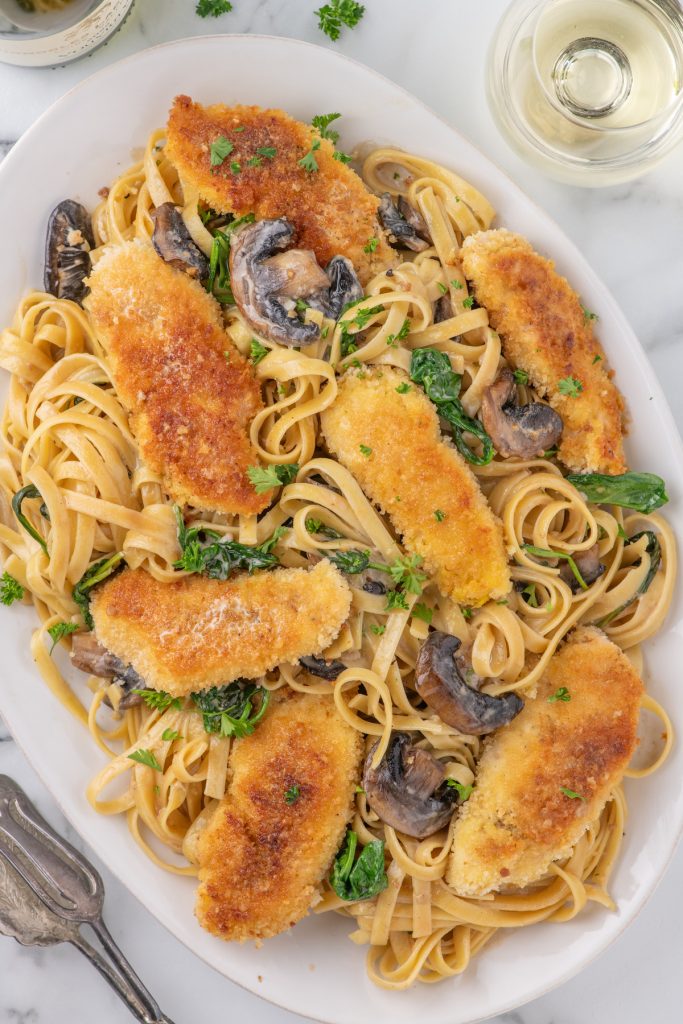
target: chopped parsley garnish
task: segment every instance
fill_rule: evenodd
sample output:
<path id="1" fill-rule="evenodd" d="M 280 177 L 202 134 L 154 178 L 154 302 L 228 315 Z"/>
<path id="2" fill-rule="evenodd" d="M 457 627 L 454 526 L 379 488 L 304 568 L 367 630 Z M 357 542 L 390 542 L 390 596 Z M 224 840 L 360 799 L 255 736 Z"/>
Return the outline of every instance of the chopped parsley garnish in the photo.
<path id="1" fill-rule="evenodd" d="M 300 166 L 309 173 L 317 172 L 319 170 L 317 161 L 315 157 L 314 153 L 320 149 L 320 138 L 314 138 L 311 142 L 311 147 L 308 153 L 298 161 L 298 165 Z"/>
<path id="2" fill-rule="evenodd" d="M 472 793 L 474 788 L 472 784 L 468 785 L 464 785 L 454 779 L 450 778 L 446 780 L 446 785 L 456 790 L 460 802 L 464 802 L 468 800 Z"/>
<path id="3" fill-rule="evenodd" d="M 238 680 L 221 687 L 214 686 L 205 691 L 191 693 L 192 700 L 203 717 L 204 728 L 207 733 L 220 735 L 225 738 L 233 736 L 241 738 L 252 734 L 265 713 L 270 699 L 270 692 L 248 681 Z M 252 701 L 256 695 L 260 696 L 260 706 L 255 712 Z"/>
<path id="4" fill-rule="evenodd" d="M 362 18 L 366 8 L 355 0 L 331 0 L 331 2 L 324 5 L 314 12 L 318 19 L 318 28 L 333 41 L 338 40 L 343 26 L 354 28 Z"/>
<path id="5" fill-rule="evenodd" d="M 232 540 L 205 526 L 186 527 L 181 510 L 178 506 L 174 506 L 178 533 L 178 541 L 182 554 L 180 559 L 174 563 L 174 567 L 189 572 L 204 573 L 211 578 L 225 580 L 236 570 L 241 569 L 252 573 L 258 569 L 269 569 L 279 564 L 279 558 L 270 551 L 282 533 L 282 528 L 278 528 L 270 539 L 257 546 L 246 545 Z"/>
<path id="6" fill-rule="evenodd" d="M 527 372 L 516 368 L 513 372 L 513 376 L 516 383 L 521 385 L 525 385 L 528 383 L 529 377 Z"/>
<path id="7" fill-rule="evenodd" d="M 222 165 L 225 159 L 231 154 L 234 149 L 234 144 L 228 140 L 225 136 L 221 135 L 210 144 L 210 165 L 212 169 Z"/>
<path id="8" fill-rule="evenodd" d="M 450 281 L 450 283 L 452 287 L 456 290 L 461 290 L 464 288 L 463 287 L 462 283 L 454 279 Z"/>
<path id="9" fill-rule="evenodd" d="M 369 238 L 366 244 L 363 249 L 364 253 L 370 254 L 375 252 L 379 244 L 379 237 L 374 236 Z"/>
<path id="10" fill-rule="evenodd" d="M 300 795 L 300 788 L 298 785 L 294 784 L 287 789 L 284 794 L 284 802 L 288 805 L 292 805 L 299 799 Z"/>
<path id="11" fill-rule="evenodd" d="M 588 589 L 588 585 L 583 578 L 577 565 L 572 556 L 565 552 L 560 552 L 533 546 L 525 543 L 522 548 L 530 554 L 540 558 L 552 558 L 566 560 L 572 573 L 582 589 L 584 590 Z"/>
<path id="12" fill-rule="evenodd" d="M 24 588 L 15 578 L 5 571 L 0 579 L 0 603 L 6 606 L 12 605 L 15 601 L 20 600 L 24 597 L 25 592 Z"/>
<path id="13" fill-rule="evenodd" d="M 222 304 L 234 304 L 234 299 L 230 285 L 229 257 L 232 234 L 243 225 L 253 223 L 255 219 L 254 213 L 249 213 L 232 221 L 222 229 L 216 231 L 213 240 L 209 266 L 209 275 L 205 286 L 207 291 L 211 294 Z"/>
<path id="14" fill-rule="evenodd" d="M 446 517 L 446 513 L 439 509 L 434 510 L 434 515 L 437 522 L 442 522 Z"/>
<path id="15" fill-rule="evenodd" d="M 243 125 L 239 125 L 232 129 L 234 133 L 241 133 L 245 131 L 245 126 Z"/>
<path id="16" fill-rule="evenodd" d="M 593 359 L 592 362 L 594 366 L 598 362 L 602 361 L 602 357 L 600 354 L 596 354 Z"/>
<path id="17" fill-rule="evenodd" d="M 128 755 L 128 758 L 138 763 L 149 767 L 158 772 L 162 773 L 162 768 L 155 756 L 151 751 L 141 748 Z"/>
<path id="18" fill-rule="evenodd" d="M 172 742 L 178 739 L 182 738 L 179 731 L 168 728 L 163 731 L 162 736 L 162 740 L 168 742 Z"/>
<path id="19" fill-rule="evenodd" d="M 47 628 L 47 632 L 52 640 L 52 645 L 49 653 L 52 654 L 56 645 L 60 642 L 62 638 L 71 634 L 79 629 L 79 625 L 75 623 L 60 621 Z"/>
<path id="20" fill-rule="evenodd" d="M 230 0 L 198 0 L 196 7 L 196 14 L 203 18 L 210 17 L 217 17 L 221 15 L 232 11 L 233 6 Z"/>
<path id="21" fill-rule="evenodd" d="M 437 286 L 441 294 L 442 295 L 443 295 L 447 294 L 448 290 L 447 286 L 441 282 L 437 282 Z"/>
<path id="22" fill-rule="evenodd" d="M 429 624 L 431 623 L 433 616 L 433 610 L 424 604 L 419 602 L 412 607 L 412 616 Z"/>
<path id="23" fill-rule="evenodd" d="M 561 792 L 566 796 L 571 799 L 578 799 L 586 802 L 586 798 L 573 790 L 566 787 L 559 787 Z"/>
<path id="24" fill-rule="evenodd" d="M 176 697 L 172 697 L 168 692 L 151 689 L 135 689 L 131 691 L 137 695 L 141 696 L 146 705 L 153 710 L 164 711 L 171 706 L 176 710 L 181 710 L 182 706 L 181 700 Z"/>
<path id="25" fill-rule="evenodd" d="M 628 539 L 625 531 L 622 525 L 618 523 L 617 530 L 617 535 L 620 539 L 624 539 L 624 540 Z"/>
<path id="26" fill-rule="evenodd" d="M 396 392 L 400 394 L 405 394 L 411 391 L 411 386 L 407 382 L 403 382 L 395 388 Z"/>
<path id="27" fill-rule="evenodd" d="M 256 366 L 268 354 L 270 350 L 256 339 L 252 339 L 250 345 L 250 359 Z"/>
<path id="28" fill-rule="evenodd" d="M 105 580 L 125 564 L 123 560 L 123 552 L 119 552 L 114 555 L 100 560 L 89 567 L 73 589 L 72 598 L 79 607 L 86 625 L 89 630 L 94 629 L 94 622 L 89 610 L 90 598 L 90 592 L 92 588 Z"/>
<path id="29" fill-rule="evenodd" d="M 380 313 L 384 312 L 385 308 L 382 304 L 370 307 L 365 307 L 357 308 L 354 317 L 339 322 L 341 330 L 341 356 L 345 357 L 353 353 L 357 348 L 355 337 L 356 334 L 361 332 L 366 328 L 371 317 Z M 353 335 L 349 333 L 352 327 L 356 329 Z M 371 297 L 364 297 L 360 302 L 365 301 Z M 355 308 L 359 304 L 353 304 L 351 308 Z"/>
<path id="30" fill-rule="evenodd" d="M 338 161 L 344 164 L 347 164 L 351 162 L 351 156 L 339 150 L 335 150 L 333 154 L 333 158 Z"/>
<path id="31" fill-rule="evenodd" d="M 309 304 L 305 302 L 306 301 L 300 298 L 295 301 L 295 307 L 296 311 L 300 313 L 304 313 L 309 308 Z"/>
<path id="32" fill-rule="evenodd" d="M 233 174 L 237 174 L 241 173 L 241 163 L 236 160 L 230 163 L 230 168 Z"/>
<path id="33" fill-rule="evenodd" d="M 340 136 L 337 131 L 328 129 L 330 124 L 341 117 L 340 112 L 334 112 L 329 114 L 317 115 L 312 118 L 311 124 L 319 133 L 322 138 L 327 139 L 335 146 Z"/>
<path id="34" fill-rule="evenodd" d="M 559 687 L 555 693 L 547 697 L 547 702 L 551 703 L 556 702 L 568 702 L 572 699 L 570 693 L 567 687 Z"/>
<path id="35" fill-rule="evenodd" d="M 486 465 L 490 463 L 495 453 L 492 441 L 479 421 L 468 416 L 459 399 L 462 376 L 454 372 L 447 354 L 436 349 L 422 348 L 412 352 L 410 370 L 411 379 L 423 387 L 427 395 L 436 407 L 439 415 L 449 422 L 453 430 L 453 438 L 457 448 L 470 463 L 477 465 Z M 464 434 L 474 435 L 482 444 L 482 455 L 477 454 L 465 441 Z"/>
<path id="36" fill-rule="evenodd" d="M 582 306 L 583 316 L 586 323 L 599 320 L 599 316 L 595 313 L 590 311 L 586 307 Z"/>
<path id="37" fill-rule="evenodd" d="M 383 635 L 386 629 L 386 625 L 384 624 L 377 625 L 373 624 L 370 628 L 371 631 L 374 635 L 379 636 Z"/>
<path id="38" fill-rule="evenodd" d="M 539 602 L 536 593 L 536 583 L 530 583 L 522 590 L 522 594 L 527 604 L 531 607 L 538 608 L 539 606 Z"/>
<path id="39" fill-rule="evenodd" d="M 320 533 L 331 539 L 341 539 L 342 535 L 340 534 L 334 529 L 326 525 L 322 520 L 308 517 L 305 521 L 305 527 L 308 533 L 315 534 Z"/>
<path id="40" fill-rule="evenodd" d="M 365 457 L 369 457 L 372 453 L 372 448 L 364 444 L 360 444 L 359 447 L 360 451 Z"/>
<path id="41" fill-rule="evenodd" d="M 259 466 L 248 466 L 247 474 L 257 494 L 261 494 L 272 488 L 281 486 L 290 483 L 299 471 L 299 464 L 278 464 L 265 467 Z"/>
<path id="42" fill-rule="evenodd" d="M 583 385 L 581 381 L 576 378 L 569 376 L 558 381 L 558 389 L 561 394 L 572 397 L 577 397 L 583 390 Z"/>
<path id="43" fill-rule="evenodd" d="M 471 607 L 467 606 L 461 606 L 461 613 L 464 619 L 468 621 L 472 619 L 473 612 Z"/>
<path id="44" fill-rule="evenodd" d="M 365 846 L 357 860 L 355 858 L 358 842 L 358 835 L 352 830 L 348 830 L 344 842 L 334 861 L 330 878 L 331 887 L 340 898 L 346 901 L 366 900 L 371 899 L 387 887 L 388 881 L 384 866 L 384 840 L 373 840 Z"/>
<path id="45" fill-rule="evenodd" d="M 386 602 L 385 609 L 389 611 L 394 610 L 408 610 L 405 594 L 402 590 L 397 589 L 389 590 L 386 596 Z"/>
<path id="46" fill-rule="evenodd" d="M 467 296 L 462 302 L 463 307 L 469 310 L 473 309 L 474 300 L 474 296 Z"/>
<path id="47" fill-rule="evenodd" d="M 264 147 L 258 147 L 256 151 L 259 155 L 264 157 L 268 159 L 272 159 L 276 156 L 277 152 L 277 148 L 270 146 Z"/>
<path id="48" fill-rule="evenodd" d="M 395 334 L 390 334 L 387 338 L 387 345 L 394 347 L 398 347 L 398 343 L 406 338 L 410 332 L 410 319 L 405 318 L 399 331 Z"/>
<path id="49" fill-rule="evenodd" d="M 247 162 L 247 167 L 253 167 L 260 166 L 263 161 L 259 156 L 252 156 Z"/>

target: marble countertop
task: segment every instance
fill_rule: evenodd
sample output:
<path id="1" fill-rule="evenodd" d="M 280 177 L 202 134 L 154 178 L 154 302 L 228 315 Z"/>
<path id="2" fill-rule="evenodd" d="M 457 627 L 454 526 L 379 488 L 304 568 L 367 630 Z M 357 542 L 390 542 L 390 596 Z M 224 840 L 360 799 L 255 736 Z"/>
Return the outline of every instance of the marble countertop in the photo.
<path id="1" fill-rule="evenodd" d="M 549 182 L 521 162 L 507 147 L 494 128 L 484 100 L 483 73 L 487 44 L 507 0 L 468 3 L 464 0 L 366 0 L 367 14 L 360 25 L 334 45 L 317 31 L 314 0 L 235 0 L 232 14 L 204 21 L 194 14 L 194 0 L 138 0 L 124 28 L 95 54 L 63 69 L 31 70 L 0 65 L 0 159 L 46 107 L 79 80 L 109 63 L 157 42 L 210 32 L 254 32 L 296 37 L 331 46 L 372 66 L 412 91 L 483 149 L 562 225 L 615 295 L 643 343 L 666 392 L 679 428 L 683 430 L 683 402 L 680 385 L 683 374 L 683 247 L 679 242 L 683 220 L 683 147 L 660 168 L 635 183 L 602 190 L 581 190 Z M 644 1019 L 654 1024 L 673 1021 L 681 1008 L 679 903 L 683 884 L 683 847 L 653 898 L 619 942 L 577 978 L 547 996 L 497 1020 L 511 1024 L 640 1024 Z M 249 1019 L 260 1024 L 285 1024 L 299 1019 L 250 995 L 209 969 L 159 925 L 99 862 L 107 889 L 106 918 L 113 933 L 175 1024 L 196 1024 L 200 1005 L 202 1018 Z M 8 939 L 0 939 L 0 1024 L 58 1024 L 95 1018 L 99 1024 L 123 1024 L 132 1019 L 92 968 L 69 946 L 27 951 Z M 78 841 L 0 720 L 0 772 L 13 776 L 37 802 L 46 817 L 70 839 Z"/>

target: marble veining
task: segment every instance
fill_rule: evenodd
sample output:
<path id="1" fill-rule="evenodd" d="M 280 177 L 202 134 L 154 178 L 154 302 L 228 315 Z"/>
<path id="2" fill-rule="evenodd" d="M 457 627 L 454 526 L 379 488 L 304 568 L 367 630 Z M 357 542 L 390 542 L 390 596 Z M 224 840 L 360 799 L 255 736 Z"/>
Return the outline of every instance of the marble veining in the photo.
<path id="1" fill-rule="evenodd" d="M 680 239 L 683 216 L 683 147 L 643 180 L 609 189 L 586 191 L 549 182 L 521 162 L 498 137 L 485 104 L 482 73 L 488 39 L 508 0 L 466 5 L 463 0 L 366 0 L 367 12 L 361 24 L 333 45 L 319 33 L 313 13 L 317 0 L 234 0 L 234 12 L 218 19 L 200 20 L 194 13 L 195 0 L 138 0 L 125 26 L 93 56 L 60 69 L 32 70 L 0 65 L 0 161 L 23 131 L 60 95 L 92 71 L 149 45 L 189 35 L 219 32 L 253 32 L 295 37 L 328 45 L 370 65 L 411 90 L 474 141 L 556 218 L 613 292 L 647 349 L 681 430 L 683 410 L 680 385 L 683 374 L 683 249 Z M 677 1020 L 681 1010 L 679 894 L 683 891 L 683 853 L 680 849 L 661 887 L 620 941 L 582 974 L 554 992 L 521 1009 L 498 1017 L 497 1024 L 642 1024 L 643 1019 L 656 1024 Z M 203 1007 L 202 1016 L 236 1021 L 247 1019 L 257 1024 L 286 1024 L 301 1019 L 261 1001 L 211 971 L 159 925 L 97 860 L 106 885 L 105 915 L 114 935 L 175 1024 L 196 1024 L 198 999 Z M 100 1024 L 125 1024 L 132 1018 L 90 966 L 70 946 L 26 950 L 10 939 L 0 937 L 0 1024 L 55 1024 L 94 1019 Z M 47 819 L 77 846 L 84 847 L 33 772 L 0 719 L 0 772 L 13 776 L 29 793 Z"/>

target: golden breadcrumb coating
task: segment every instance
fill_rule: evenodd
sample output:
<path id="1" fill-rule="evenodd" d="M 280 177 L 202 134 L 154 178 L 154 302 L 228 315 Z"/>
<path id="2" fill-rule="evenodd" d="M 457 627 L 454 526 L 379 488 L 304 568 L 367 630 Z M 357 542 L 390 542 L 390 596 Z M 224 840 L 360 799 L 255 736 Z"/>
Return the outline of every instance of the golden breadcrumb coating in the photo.
<path id="1" fill-rule="evenodd" d="M 623 451 L 624 407 L 622 396 L 613 382 L 603 352 L 577 295 L 566 280 L 555 271 L 553 263 L 539 255 L 524 238 L 505 230 L 492 230 L 469 236 L 462 246 L 462 261 L 465 274 L 472 284 L 477 301 L 487 310 L 492 325 L 500 334 L 506 359 L 515 367 L 527 371 L 531 383 L 562 417 L 564 426 L 558 457 L 571 470 L 619 474 L 627 469 Z M 570 376 L 582 384 L 582 391 L 576 396 L 561 394 L 558 382 Z"/>
<path id="2" fill-rule="evenodd" d="M 566 858 L 587 827 L 599 816 L 613 788 L 619 783 L 638 742 L 636 737 L 643 684 L 623 652 L 594 627 L 577 630 L 553 659 L 539 684 L 536 699 L 527 700 L 521 714 L 487 741 L 477 768 L 474 792 L 462 808 L 455 827 L 446 881 L 461 896 L 478 896 L 510 886 L 523 887 L 543 877 L 552 862 Z M 571 700 L 547 701 L 561 687 L 567 687 Z M 562 787 L 579 795 L 573 798 L 562 792 Z"/>
<path id="3" fill-rule="evenodd" d="M 253 211 L 257 220 L 285 217 L 297 228 L 296 246 L 312 250 L 323 268 L 338 253 L 351 259 L 363 285 L 375 274 L 397 264 L 396 254 L 389 246 L 377 219 L 378 198 L 369 192 L 354 170 L 334 158 L 334 146 L 311 128 L 280 110 L 265 110 L 255 106 L 227 107 L 221 104 L 204 107 L 185 96 L 176 97 L 169 116 L 166 153 L 184 180 L 191 183 L 205 202 L 216 211 L 242 216 Z M 210 147 L 221 135 L 235 147 L 221 165 L 212 173 Z M 310 151 L 313 141 L 321 143 L 313 155 L 319 170 L 308 171 L 298 163 Z M 363 251 L 372 237 L 379 241 L 373 253 Z M 260 149 L 277 151 L 271 157 L 258 154 Z M 247 166 L 254 157 L 261 161 L 258 166 Z M 234 161 L 241 166 L 237 174 L 230 166 Z"/>
<path id="4" fill-rule="evenodd" d="M 247 466 L 260 463 L 249 438 L 249 424 L 263 406 L 260 390 L 251 366 L 228 339 L 223 328 L 219 306 L 196 280 L 166 264 L 149 245 L 132 242 L 107 250 L 94 269 L 89 280 L 91 290 L 84 303 L 107 354 L 118 396 L 127 408 L 142 457 L 147 466 L 162 477 L 166 489 L 177 503 L 228 513 L 255 514 L 272 501 L 272 490 L 257 495 L 247 476 Z"/>
<path id="5" fill-rule="evenodd" d="M 322 413 L 321 423 L 328 448 L 356 478 L 368 497 L 388 515 L 408 550 L 423 557 L 425 571 L 434 578 L 441 592 L 462 604 L 478 606 L 490 597 L 501 598 L 510 590 L 510 578 L 501 525 L 484 498 L 474 476 L 460 454 L 442 439 L 436 409 L 420 388 L 413 384 L 408 392 L 400 395 L 396 388 L 408 380 L 404 373 L 390 367 L 363 370 L 363 375 L 350 371 L 339 381 L 339 393 L 334 403 Z M 361 445 L 373 450 L 364 456 Z M 435 511 L 440 510 L 445 516 L 437 518 Z"/>
<path id="6" fill-rule="evenodd" d="M 253 735 L 234 743 L 229 764 L 229 791 L 202 832 L 196 845 L 200 869 L 196 913 L 202 927 L 226 940 L 260 939 L 279 934 L 303 918 L 318 898 L 320 886 L 343 839 L 353 808 L 353 794 L 361 772 L 362 736 L 337 713 L 332 697 L 297 693 L 280 690 Z M 284 799 L 287 792 L 298 794 L 291 804 Z"/>
<path id="7" fill-rule="evenodd" d="M 125 570 L 97 588 L 90 604 L 98 641 L 142 676 L 147 686 L 179 696 L 244 677 L 255 678 L 283 663 L 296 663 L 301 656 L 321 653 L 336 637 L 349 614 L 351 599 L 350 589 L 339 571 L 328 561 L 319 562 L 312 570 L 282 568 L 237 575 L 225 582 L 197 575 L 185 576 L 171 583 L 159 581 L 143 570 Z"/>

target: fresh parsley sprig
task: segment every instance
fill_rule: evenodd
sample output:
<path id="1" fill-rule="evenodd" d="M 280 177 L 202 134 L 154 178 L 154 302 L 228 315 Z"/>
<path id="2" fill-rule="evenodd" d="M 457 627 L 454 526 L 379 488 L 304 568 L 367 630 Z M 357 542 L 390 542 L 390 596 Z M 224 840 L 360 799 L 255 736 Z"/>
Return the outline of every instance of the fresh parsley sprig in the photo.
<path id="1" fill-rule="evenodd" d="M 266 466 L 248 466 L 247 474 L 257 494 L 261 494 L 273 488 L 280 487 L 289 483 L 295 478 L 300 468 L 298 464 L 273 464 Z"/>
<path id="2" fill-rule="evenodd" d="M 79 624 L 70 622 L 60 621 L 47 628 L 47 631 L 52 641 L 52 645 L 48 654 L 52 655 L 55 647 L 63 637 L 70 635 L 79 629 Z"/>
<path id="3" fill-rule="evenodd" d="M 309 151 L 298 161 L 298 165 L 302 167 L 306 172 L 311 173 L 318 172 L 319 168 L 316 158 L 314 154 L 320 149 L 321 141 L 319 137 L 316 137 L 311 140 L 311 145 Z"/>
<path id="4" fill-rule="evenodd" d="M 365 12 L 365 7 L 354 0 L 331 0 L 331 2 L 324 5 L 314 12 L 318 19 L 318 25 L 321 31 L 333 41 L 339 40 L 342 27 L 354 28 L 361 20 Z"/>
<path id="5" fill-rule="evenodd" d="M 269 691 L 243 680 L 238 680 L 221 687 L 215 686 L 203 691 L 191 693 L 191 697 L 197 708 L 203 715 L 204 728 L 207 733 L 218 734 L 225 738 L 233 736 L 239 738 L 251 735 L 265 714 L 270 698 Z M 255 710 L 253 700 L 256 696 L 260 698 L 260 705 Z"/>
<path id="6" fill-rule="evenodd" d="M 233 11 L 233 6 L 230 0 L 198 0 L 196 7 L 196 14 L 202 18 L 211 17 L 217 17 L 223 14 Z"/>
<path id="7" fill-rule="evenodd" d="M 141 748 L 128 755 L 128 759 L 151 768 L 156 771 L 161 773 L 163 770 L 155 756 L 150 750 Z"/>
<path id="8" fill-rule="evenodd" d="M 172 696 L 167 692 L 153 689 L 133 689 L 132 692 L 137 695 L 141 696 L 146 705 L 151 709 L 163 712 L 171 707 L 179 711 L 182 707 L 182 703 L 180 699 Z"/>
<path id="9" fill-rule="evenodd" d="M 15 601 L 23 599 L 25 592 L 24 587 L 9 573 L 5 571 L 0 579 L 0 603 L 6 606 L 11 606 Z"/>

